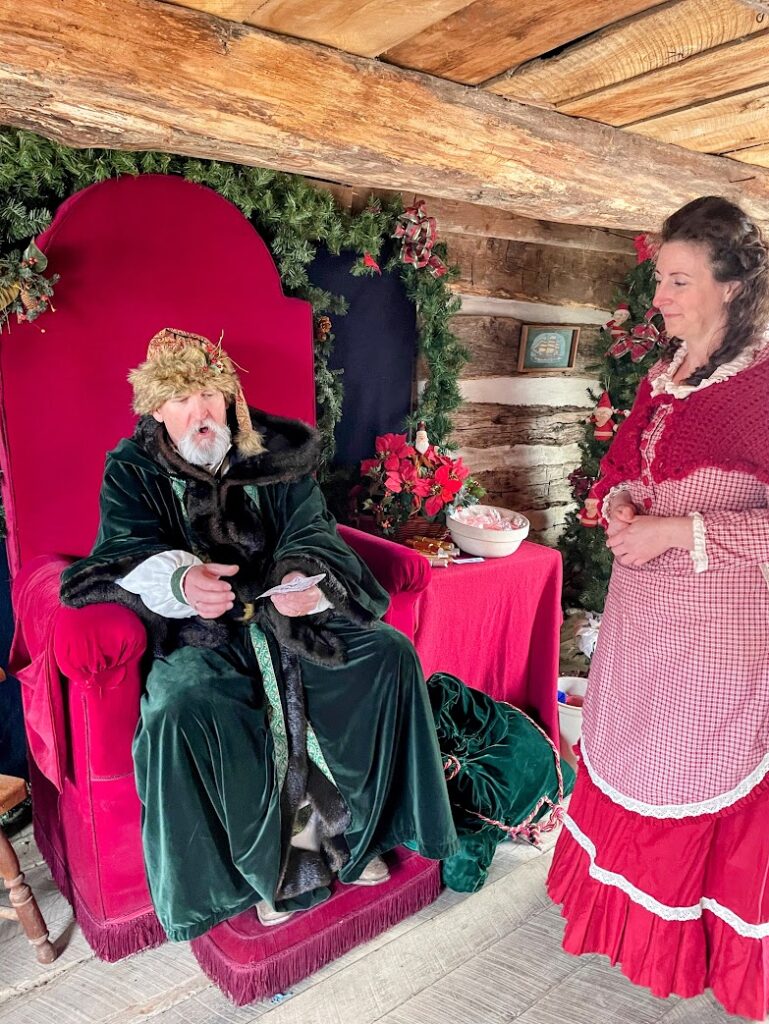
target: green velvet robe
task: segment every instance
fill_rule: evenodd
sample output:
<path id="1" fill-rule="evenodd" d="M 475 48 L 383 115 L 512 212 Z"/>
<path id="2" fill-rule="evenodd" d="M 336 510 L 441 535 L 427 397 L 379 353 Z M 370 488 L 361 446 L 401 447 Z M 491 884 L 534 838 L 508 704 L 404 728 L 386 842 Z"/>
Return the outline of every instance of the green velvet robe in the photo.
<path id="1" fill-rule="evenodd" d="M 137 784 L 143 807 L 143 839 L 148 882 L 158 917 L 172 940 L 190 939 L 264 898 L 283 910 L 307 907 L 325 897 L 333 874 L 352 882 L 372 857 L 407 841 L 427 857 L 443 860 L 458 848 L 429 700 L 416 654 L 406 637 L 377 620 L 387 607 L 387 596 L 358 557 L 341 539 L 311 473 L 317 461 L 318 437 L 303 424 L 252 411 L 254 423 L 264 436 L 267 452 L 247 459 L 234 452 L 226 472 L 219 478 L 182 460 L 153 418 L 142 418 L 132 439 L 123 441 L 108 455 L 101 497 L 101 524 L 92 554 L 69 568 L 62 578 L 62 600 L 73 605 L 115 600 L 134 609 L 146 623 L 154 651 L 133 749 Z M 189 550 L 203 560 L 239 564 L 240 570 L 231 580 L 237 599 L 232 611 L 218 620 L 163 619 L 114 582 L 153 554 L 170 549 Z M 287 619 L 258 594 L 294 569 L 310 574 L 327 573 L 320 586 L 334 607 L 319 615 Z M 319 826 L 320 852 L 297 850 L 289 844 L 306 795 Z"/>

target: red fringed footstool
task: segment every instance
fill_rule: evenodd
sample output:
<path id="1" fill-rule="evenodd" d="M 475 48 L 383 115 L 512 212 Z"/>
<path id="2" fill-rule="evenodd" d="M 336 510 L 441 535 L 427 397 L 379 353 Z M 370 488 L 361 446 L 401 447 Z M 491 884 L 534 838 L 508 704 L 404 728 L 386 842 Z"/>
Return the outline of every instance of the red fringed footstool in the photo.
<path id="1" fill-rule="evenodd" d="M 434 901 L 440 892 L 440 868 L 438 862 L 428 860 L 401 847 L 386 856 L 391 874 L 390 880 L 374 887 L 334 884 L 331 899 L 308 911 L 300 913 L 282 926 L 264 927 L 259 923 L 254 910 L 249 910 L 217 926 L 190 944 L 203 972 L 238 1006 L 269 997 L 283 991 L 357 945 L 369 940 Z"/>

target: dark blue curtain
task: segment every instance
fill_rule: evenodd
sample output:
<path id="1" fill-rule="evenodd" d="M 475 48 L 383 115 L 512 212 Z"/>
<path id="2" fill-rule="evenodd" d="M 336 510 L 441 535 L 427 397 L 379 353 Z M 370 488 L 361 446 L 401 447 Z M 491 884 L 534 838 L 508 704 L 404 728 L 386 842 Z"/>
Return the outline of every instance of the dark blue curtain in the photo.
<path id="1" fill-rule="evenodd" d="M 10 677 L 0 684 L 0 773 L 27 778 L 26 754 L 19 687 L 18 681 Z M 13 628 L 11 608 L 9 576 L 5 544 L 0 540 L 0 664 L 4 669 L 7 665 Z"/>
<path id="2" fill-rule="evenodd" d="M 337 447 L 335 461 L 338 465 L 350 465 L 373 455 L 375 437 L 379 434 L 402 431 L 405 418 L 410 411 L 412 383 L 417 349 L 416 320 L 415 308 L 407 297 L 398 271 L 380 275 L 355 277 L 349 273 L 356 258 L 351 252 L 334 256 L 321 249 L 308 272 L 312 283 L 333 293 L 344 295 L 349 304 L 349 312 L 344 316 L 332 317 L 335 340 L 330 365 L 333 369 L 343 368 L 342 382 L 344 389 L 342 417 L 336 431 Z"/>

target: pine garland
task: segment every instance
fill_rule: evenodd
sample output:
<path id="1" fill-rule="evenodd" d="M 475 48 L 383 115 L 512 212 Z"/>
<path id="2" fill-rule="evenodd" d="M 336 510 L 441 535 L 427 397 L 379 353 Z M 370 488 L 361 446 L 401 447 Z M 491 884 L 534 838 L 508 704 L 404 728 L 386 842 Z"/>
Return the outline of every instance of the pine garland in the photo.
<path id="1" fill-rule="evenodd" d="M 403 208 L 399 198 L 384 205 L 373 201 L 359 215 L 340 210 L 329 192 L 313 187 L 300 177 L 276 171 L 154 152 L 138 153 L 100 149 L 75 150 L 26 131 L 5 128 L 0 130 L 0 281 L 13 275 L 28 241 L 47 227 L 62 199 L 90 185 L 119 175 L 149 173 L 172 174 L 214 189 L 240 209 L 269 246 L 277 265 L 286 293 L 311 302 L 316 323 L 323 314 L 343 315 L 348 307 L 344 298 L 312 286 L 307 272 L 319 245 L 325 245 L 333 255 L 349 249 L 359 254 L 351 273 L 377 273 L 364 262 L 367 254 L 376 258 L 392 235 Z M 461 403 L 456 375 L 468 357 L 447 324 L 460 305 L 447 286 L 459 273 L 453 266 L 442 278 L 401 262 L 398 252 L 390 258 L 385 269 L 399 268 L 408 296 L 416 304 L 420 350 L 427 363 L 429 378 L 410 424 L 425 419 L 433 441 L 446 444 L 452 429 L 451 414 Z M 329 369 L 328 361 L 333 345 L 333 334 L 316 335 L 315 368 L 318 426 L 323 438 L 323 465 L 327 467 L 334 453 L 334 429 L 341 416 L 342 388 L 340 373 Z M 445 260 L 445 246 L 434 248 Z"/>
<path id="2" fill-rule="evenodd" d="M 592 612 L 602 613 L 614 558 L 605 543 L 605 531 L 599 527 L 585 528 L 575 512 L 569 512 L 558 546 L 564 557 L 564 605 L 568 608 L 579 608 Z M 618 357 L 610 353 L 614 340 L 605 326 L 601 333 L 607 345 L 601 363 L 587 368 L 599 372 L 600 389 L 588 391 L 596 403 L 602 391 L 607 392 L 615 409 L 630 411 L 639 385 L 650 368 L 660 357 L 660 345 L 653 344 L 643 357 L 634 360 L 628 352 Z M 645 236 L 637 236 L 635 242 L 640 262 L 628 274 L 621 292 L 616 296 L 615 307 L 627 306 L 630 315 L 622 327 L 629 332 L 645 322 L 645 316 L 651 308 L 655 289 L 654 264 Z M 570 475 L 573 499 L 581 506 L 591 485 L 599 476 L 599 465 L 611 442 L 596 440 L 593 425 L 587 423 L 583 439 L 579 444 L 582 456 L 580 468 Z"/>

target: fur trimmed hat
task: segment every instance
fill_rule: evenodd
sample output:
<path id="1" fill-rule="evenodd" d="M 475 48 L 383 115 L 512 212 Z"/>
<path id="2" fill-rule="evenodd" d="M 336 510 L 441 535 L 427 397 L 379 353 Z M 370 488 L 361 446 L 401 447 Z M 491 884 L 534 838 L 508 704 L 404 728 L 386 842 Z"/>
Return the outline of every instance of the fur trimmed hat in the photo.
<path id="1" fill-rule="evenodd" d="M 148 415 L 154 412 L 168 400 L 207 388 L 214 388 L 220 391 L 228 402 L 234 401 L 238 429 L 234 444 L 246 456 L 258 455 L 265 450 L 261 435 L 253 428 L 249 411 L 235 367 L 231 359 L 221 350 L 221 344 L 215 344 L 202 336 L 166 327 L 150 340 L 145 361 L 127 375 L 133 390 L 133 410 L 140 415 Z"/>

